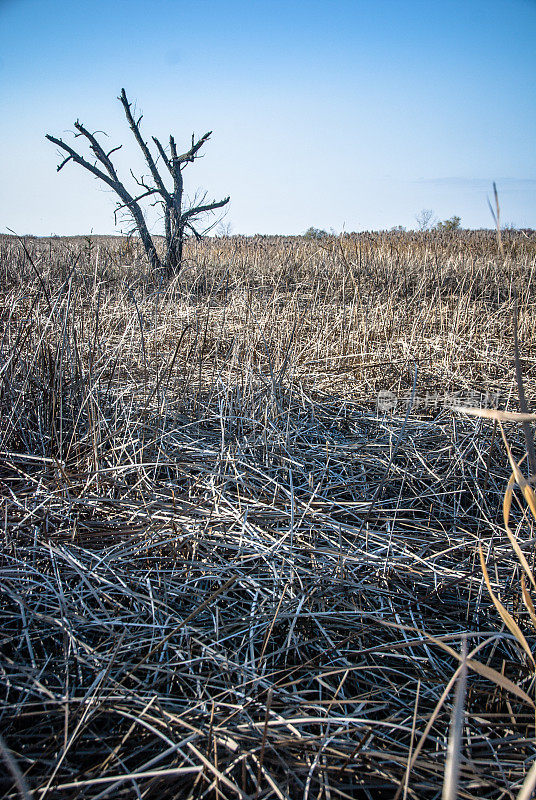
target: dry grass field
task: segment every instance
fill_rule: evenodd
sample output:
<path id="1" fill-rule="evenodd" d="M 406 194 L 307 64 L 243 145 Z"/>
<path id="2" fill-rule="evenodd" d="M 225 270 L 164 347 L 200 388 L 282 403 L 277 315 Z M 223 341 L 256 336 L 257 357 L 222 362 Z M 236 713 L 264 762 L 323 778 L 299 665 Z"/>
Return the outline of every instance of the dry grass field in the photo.
<path id="1" fill-rule="evenodd" d="M 0 789 L 2 798 L 92 798 L 343 800 L 347 798 L 441 798 L 445 773 L 459 776 L 459 798 L 517 798 L 536 756 L 535 587 L 531 582 L 536 537 L 529 507 L 533 492 L 518 471 L 507 532 L 502 506 L 512 469 L 500 423 L 454 410 L 453 405 L 491 405 L 519 412 L 514 363 L 513 320 L 517 296 L 521 361 L 529 408 L 536 408 L 536 235 L 505 231 L 502 254 L 492 231 L 447 234 L 377 233 L 309 241 L 298 237 L 215 238 L 188 244 L 187 264 L 171 283 L 151 275 L 135 241 L 94 236 L 58 239 L 0 237 L 0 460 L 2 540 L 0 559 L 1 622 Z M 526 445 L 520 423 L 506 420 L 503 428 L 514 462 L 523 459 Z M 461 741 L 448 752 L 449 727 L 454 731 Z M 392 402 L 387 407 L 376 404 L 380 391 Z"/>

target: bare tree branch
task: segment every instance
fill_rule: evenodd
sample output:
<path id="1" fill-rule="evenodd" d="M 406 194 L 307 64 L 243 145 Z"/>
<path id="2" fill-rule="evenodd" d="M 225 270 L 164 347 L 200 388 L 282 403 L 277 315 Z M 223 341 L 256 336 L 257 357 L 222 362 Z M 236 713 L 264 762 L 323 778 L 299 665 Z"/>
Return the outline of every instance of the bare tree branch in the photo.
<path id="1" fill-rule="evenodd" d="M 57 172 L 59 172 L 72 158 L 72 156 L 68 155 L 57 168 Z"/>
<path id="2" fill-rule="evenodd" d="M 46 138 L 67 152 L 70 156 L 57 168 L 57 172 L 71 159 L 89 171 L 96 177 L 102 180 L 114 189 L 115 189 L 115 182 L 108 176 L 81 156 L 68 145 L 60 139 L 46 133 Z"/>
<path id="3" fill-rule="evenodd" d="M 106 169 L 114 182 L 119 183 L 115 169 L 111 161 L 98 141 L 95 135 L 90 133 L 79 121 L 75 121 L 75 127 L 81 134 L 87 138 L 90 143 L 90 147 L 98 160 Z"/>
<path id="4" fill-rule="evenodd" d="M 139 125 L 143 116 L 140 116 L 137 122 L 134 119 L 131 112 L 131 108 L 126 95 L 125 89 L 123 87 L 119 98 L 123 106 L 129 125 L 150 169 L 153 179 L 156 185 L 164 197 L 168 199 L 169 195 L 158 170 L 148 147 L 141 135 Z"/>
<path id="5" fill-rule="evenodd" d="M 133 202 L 137 203 L 142 199 L 159 192 L 159 190 L 155 188 L 149 188 L 147 191 L 135 198 L 133 198 Z M 116 212 L 126 207 L 128 207 L 128 203 L 124 203 L 116 206 Z"/>
<path id="6" fill-rule="evenodd" d="M 182 211 L 183 181 L 180 162 L 178 158 L 174 137 L 170 134 L 170 148 L 172 156 L 171 161 L 171 172 L 173 179 L 174 186 L 173 199 L 173 206 L 180 222 Z"/>
<path id="7" fill-rule="evenodd" d="M 180 163 L 186 163 L 193 162 L 195 157 L 197 153 L 210 137 L 212 135 L 212 131 L 209 131 L 196 142 L 193 141 L 194 137 L 192 135 L 192 146 L 189 151 L 177 157 Z"/>
<path id="8" fill-rule="evenodd" d="M 153 140 L 155 143 L 164 162 L 171 174 L 172 174 L 172 168 L 171 164 L 163 147 L 160 142 L 157 138 L 153 136 Z"/>
<path id="9" fill-rule="evenodd" d="M 199 241 L 203 238 L 201 234 L 193 227 L 193 225 L 186 221 L 185 226 L 185 227 L 189 229 L 198 241 Z"/>
<path id="10" fill-rule="evenodd" d="M 118 146 L 112 149 L 106 154 L 107 156 L 107 158 L 109 158 L 111 154 L 121 149 L 122 147 L 122 145 L 118 145 Z"/>
<path id="11" fill-rule="evenodd" d="M 201 205 L 193 208 L 189 210 L 182 215 L 183 220 L 187 220 L 202 213 L 205 213 L 224 206 L 230 201 L 230 195 L 221 201 L 215 201 L 212 203 L 205 205 Z"/>

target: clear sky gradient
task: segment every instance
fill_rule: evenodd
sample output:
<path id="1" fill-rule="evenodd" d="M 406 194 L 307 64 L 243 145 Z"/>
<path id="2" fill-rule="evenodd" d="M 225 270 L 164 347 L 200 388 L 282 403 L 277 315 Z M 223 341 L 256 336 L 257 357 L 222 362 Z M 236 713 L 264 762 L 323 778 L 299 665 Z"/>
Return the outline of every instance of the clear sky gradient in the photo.
<path id="1" fill-rule="evenodd" d="M 203 159 L 188 167 L 185 176 L 190 196 L 204 188 L 212 199 L 232 195 L 226 221 L 235 233 L 301 233 L 311 226 L 342 231 L 416 226 L 415 217 L 423 207 L 433 209 L 439 219 L 460 215 L 463 227 L 492 227 L 487 201 L 493 179 L 497 182 L 504 222 L 536 228 L 536 0 L 306 0 L 187 0 L 0 0 L 0 229 L 40 235 L 119 232 L 113 221 L 114 195 L 79 167 L 70 163 L 57 175 L 58 150 L 43 137 L 48 132 L 72 142 L 71 130 L 77 117 L 90 129 L 107 131 L 109 147 L 125 144 L 116 156 L 118 168 L 128 180 L 130 166 L 139 175 L 144 168 L 116 97 L 123 86 L 143 114 L 143 133 L 166 139 L 172 131 L 179 145 L 188 145 L 192 133 L 214 132 Z M 153 213 L 152 228 L 158 233 L 158 221 Z"/>

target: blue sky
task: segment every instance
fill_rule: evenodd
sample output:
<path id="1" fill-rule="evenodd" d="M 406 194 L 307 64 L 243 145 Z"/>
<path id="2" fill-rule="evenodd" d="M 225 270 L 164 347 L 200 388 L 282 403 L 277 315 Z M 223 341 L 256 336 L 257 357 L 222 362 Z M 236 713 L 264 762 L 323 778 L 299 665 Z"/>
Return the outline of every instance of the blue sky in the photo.
<path id="1" fill-rule="evenodd" d="M 57 149 L 43 138 L 47 132 L 71 141 L 72 123 L 78 118 L 91 130 L 106 130 L 110 146 L 125 145 L 116 156 L 118 168 L 128 180 L 130 167 L 142 174 L 143 166 L 116 99 L 122 86 L 144 115 L 143 134 L 166 138 L 173 131 L 178 143 L 189 143 L 192 132 L 214 131 L 203 158 L 184 172 L 191 197 L 201 188 L 215 198 L 232 195 L 226 221 L 235 233 L 300 233 L 310 226 L 346 231 L 416 225 L 415 214 L 428 207 L 441 219 L 457 214 L 465 227 L 490 227 L 492 223 L 486 199 L 496 179 L 504 222 L 536 228 L 536 0 L 333 0 L 298 2 L 275 0 L 114 0 L 113 4 L 99 0 L 0 0 L 0 132 L 1 154 L 0 229 L 41 235 L 116 232 L 113 221 L 114 196 L 73 163 L 56 174 Z M 153 212 L 150 222 L 157 233 L 159 223 Z"/>

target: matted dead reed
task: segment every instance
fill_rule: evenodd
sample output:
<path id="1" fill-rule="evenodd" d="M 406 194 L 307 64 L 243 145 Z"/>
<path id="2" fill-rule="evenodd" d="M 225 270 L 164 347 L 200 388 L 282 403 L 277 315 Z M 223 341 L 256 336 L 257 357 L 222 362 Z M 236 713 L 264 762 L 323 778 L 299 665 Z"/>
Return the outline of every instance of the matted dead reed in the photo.
<path id="1" fill-rule="evenodd" d="M 74 242 L 2 239 L 0 432 L 3 538 L 0 571 L 2 610 L 0 750 L 4 767 L 0 785 L 4 797 L 61 798 L 440 798 L 456 682 L 467 665 L 467 689 L 459 755 L 460 798 L 516 798 L 536 755 L 534 665 L 499 615 L 485 584 L 479 556 L 481 545 L 490 585 L 534 649 L 536 632 L 520 597 L 521 566 L 503 524 L 502 505 L 511 469 L 495 421 L 462 415 L 447 406 L 491 393 L 501 407 L 516 410 L 511 329 L 514 296 L 519 297 L 520 331 L 529 403 L 534 400 L 535 315 L 531 287 L 536 258 L 535 239 L 521 233 L 505 236 L 506 257 L 499 259 L 492 235 L 483 232 L 456 236 L 364 235 L 315 243 L 298 239 L 234 238 L 191 245 L 187 269 L 169 285 L 144 272 L 135 243 L 86 237 Z M 521 502 L 510 511 L 509 525 L 533 568 L 534 525 Z M 525 453 L 521 429 L 515 422 L 504 423 L 515 460 Z M 380 389 L 399 403 L 384 412 L 375 402 Z"/>

